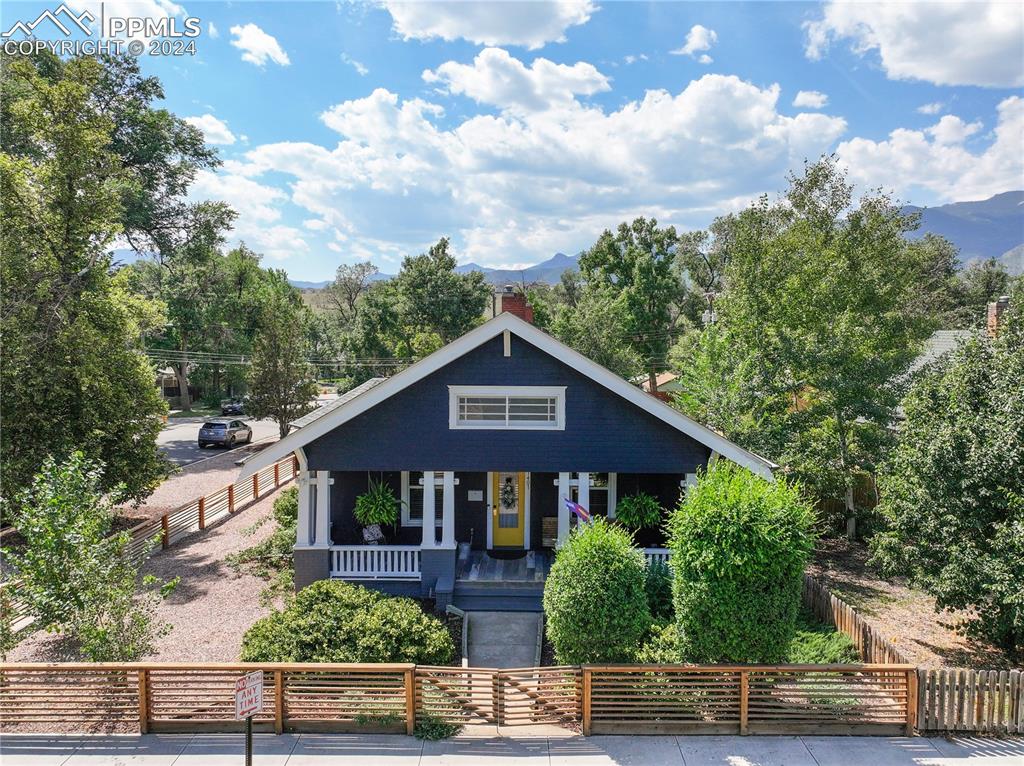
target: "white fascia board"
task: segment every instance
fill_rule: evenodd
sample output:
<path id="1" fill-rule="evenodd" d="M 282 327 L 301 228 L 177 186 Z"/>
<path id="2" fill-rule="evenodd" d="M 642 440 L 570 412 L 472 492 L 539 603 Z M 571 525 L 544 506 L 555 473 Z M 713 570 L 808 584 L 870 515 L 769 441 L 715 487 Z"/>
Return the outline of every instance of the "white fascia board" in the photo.
<path id="1" fill-rule="evenodd" d="M 525 321 L 510 313 L 504 312 L 348 402 L 334 411 L 287 436 L 264 450 L 244 466 L 239 476 L 241 480 L 276 462 L 469 352 L 507 330 L 569 366 L 731 461 L 768 480 L 773 479 L 773 463 L 742 448 L 596 363 Z"/>

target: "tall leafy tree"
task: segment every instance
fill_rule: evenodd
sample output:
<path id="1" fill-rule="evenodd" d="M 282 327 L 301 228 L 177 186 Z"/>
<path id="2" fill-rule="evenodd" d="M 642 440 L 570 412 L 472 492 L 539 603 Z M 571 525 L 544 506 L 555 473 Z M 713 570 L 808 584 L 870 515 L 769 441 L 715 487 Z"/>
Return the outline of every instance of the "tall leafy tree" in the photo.
<path id="1" fill-rule="evenodd" d="M 971 264 L 957 274 L 956 279 L 959 288 L 958 296 L 960 307 L 958 317 L 961 327 L 978 327 L 984 324 L 986 315 L 986 305 L 1001 296 L 1009 294 L 1015 285 L 1020 283 L 1021 277 L 1012 278 L 1003 264 L 995 259 L 988 259 Z"/>
<path id="2" fill-rule="evenodd" d="M 12 132 L 4 134 L 0 165 L 0 195 L 4 224 L 0 238 L 0 330 L 4 352 L 0 358 L 0 415 L 4 424 L 0 441 L 6 498 L 11 499 L 29 483 L 48 455 L 64 456 L 76 449 L 107 466 L 102 478 L 107 489 L 123 483 L 130 498 L 142 499 L 167 472 L 155 444 L 165 408 L 155 387 L 152 367 L 138 349 L 141 331 L 156 320 L 161 308 L 127 296 L 124 283 L 112 277 L 109 249 L 122 228 L 124 194 L 135 182 L 111 148 L 113 121 L 98 107 L 95 96 L 106 73 L 100 61 L 82 57 L 61 64 L 59 77 L 44 77 L 30 60 L 16 58 L 3 61 L 2 90 L 9 98 L 4 104 L 3 119 Z"/>
<path id="3" fill-rule="evenodd" d="M 323 292 L 324 302 L 333 315 L 339 327 L 349 329 L 356 319 L 360 299 L 367 291 L 379 272 L 378 268 L 368 261 L 354 264 L 343 264 L 337 267 L 335 278 Z"/>
<path id="4" fill-rule="evenodd" d="M 899 442 L 880 473 L 881 511 L 888 528 L 871 540 L 875 559 L 887 572 L 907 574 L 936 598 L 937 607 L 973 611 L 974 619 L 967 625 L 970 632 L 990 640 L 1017 657 L 1024 657 L 1024 320 L 1024 312 L 1012 303 L 1002 330 L 994 341 L 980 334 L 927 369 L 903 401 L 905 417 L 899 432 Z"/>
<path id="5" fill-rule="evenodd" d="M 449 240 L 443 237 L 424 254 L 405 258 L 400 271 L 393 283 L 398 293 L 404 321 L 407 325 L 436 334 L 444 345 L 449 343 L 479 323 L 491 292 L 482 274 L 476 271 L 460 275 L 456 270 L 457 261 L 449 251 Z"/>
<path id="6" fill-rule="evenodd" d="M 456 271 L 457 260 L 450 252 L 448 238 L 443 238 L 425 253 L 404 258 L 400 273 L 392 280 L 375 282 L 362 292 L 355 304 L 356 315 L 348 350 L 351 356 L 366 360 L 352 370 L 353 378 L 361 380 L 376 374 L 388 374 L 394 370 L 396 363 L 429 354 L 468 331 L 481 322 L 490 296 L 490 289 L 480 272 L 461 274 Z"/>
<path id="7" fill-rule="evenodd" d="M 264 307 L 264 317 L 254 345 L 251 365 L 248 376 L 248 413 L 257 419 L 270 418 L 277 421 L 281 438 L 288 434 L 291 422 L 310 411 L 317 393 L 316 372 L 306 359 L 305 330 L 303 319 L 304 308 L 300 298 L 281 289 L 272 294 Z"/>
<path id="8" fill-rule="evenodd" d="M 680 296 L 680 284 L 674 269 L 678 238 L 674 227 L 659 228 L 655 219 L 636 218 L 632 223 L 621 223 L 615 233 L 606 230 L 591 249 L 582 254 L 579 260 L 580 271 L 587 283 L 587 290 L 608 291 L 621 300 L 626 336 L 620 341 L 640 357 L 648 374 L 651 391 L 656 390 L 656 373 L 667 366 L 667 353 L 671 344 L 669 331 L 672 320 L 672 307 Z"/>
<path id="9" fill-rule="evenodd" d="M 551 331 L 557 338 L 585 356 L 625 378 L 631 378 L 639 371 L 644 369 L 643 361 L 632 345 L 623 340 L 630 334 L 624 297 L 606 289 L 589 289 L 574 307 L 566 304 L 559 307 L 551 324 Z"/>
<path id="10" fill-rule="evenodd" d="M 885 194 L 871 193 L 855 201 L 852 188 L 832 158 L 825 158 L 792 177 L 785 196 L 774 204 L 763 198 L 737 217 L 729 260 L 723 276 L 727 287 L 719 303 L 719 321 L 732 338 L 753 356 L 757 374 L 793 398 L 783 426 L 788 432 L 779 458 L 824 495 L 842 497 L 845 503 L 848 535 L 857 533 L 853 489 L 859 473 L 873 470 L 884 446 L 899 397 L 898 383 L 935 325 L 935 318 L 921 298 L 931 262 L 919 248 L 910 246 L 904 237 L 918 222 Z"/>

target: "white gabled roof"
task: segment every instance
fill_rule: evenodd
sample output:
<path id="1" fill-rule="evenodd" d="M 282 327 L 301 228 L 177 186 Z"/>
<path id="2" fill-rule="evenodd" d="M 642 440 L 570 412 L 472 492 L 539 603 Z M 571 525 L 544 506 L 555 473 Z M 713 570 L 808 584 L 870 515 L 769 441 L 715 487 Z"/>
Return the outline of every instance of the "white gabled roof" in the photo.
<path id="1" fill-rule="evenodd" d="M 655 397 L 645 392 L 530 324 L 510 313 L 502 313 L 391 377 L 367 387 L 357 394 L 355 389 L 344 396 L 345 401 L 337 403 L 308 421 L 279 441 L 263 450 L 243 467 L 239 480 L 243 479 L 299 450 L 348 421 L 504 332 L 508 331 L 559 360 L 613 392 L 708 447 L 721 456 L 767 479 L 773 478 L 773 463 L 736 445 L 720 434 L 702 425 Z"/>

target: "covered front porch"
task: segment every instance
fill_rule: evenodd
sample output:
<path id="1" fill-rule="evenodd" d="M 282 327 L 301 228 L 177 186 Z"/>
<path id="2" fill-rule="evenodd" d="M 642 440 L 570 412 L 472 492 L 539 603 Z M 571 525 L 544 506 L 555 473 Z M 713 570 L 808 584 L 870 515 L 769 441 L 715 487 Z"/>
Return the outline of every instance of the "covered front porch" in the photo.
<path id="1" fill-rule="evenodd" d="M 320 471 L 299 473 L 299 517 L 296 551 L 296 583 L 299 587 L 326 576 L 354 581 L 394 593 L 435 598 L 440 605 L 458 600 L 458 594 L 507 585 L 519 593 L 530 588 L 542 589 L 555 553 L 578 522 L 564 500 L 572 500 L 596 515 L 614 519 L 617 499 L 640 491 L 654 495 L 665 508 L 672 508 L 692 475 L 599 472 L 429 471 Z M 391 488 L 401 507 L 397 522 L 382 529 L 383 539 L 368 544 L 354 514 L 356 500 L 373 482 L 382 482 Z M 636 542 L 654 558 L 665 558 L 663 530 L 651 529 L 638 532 Z"/>

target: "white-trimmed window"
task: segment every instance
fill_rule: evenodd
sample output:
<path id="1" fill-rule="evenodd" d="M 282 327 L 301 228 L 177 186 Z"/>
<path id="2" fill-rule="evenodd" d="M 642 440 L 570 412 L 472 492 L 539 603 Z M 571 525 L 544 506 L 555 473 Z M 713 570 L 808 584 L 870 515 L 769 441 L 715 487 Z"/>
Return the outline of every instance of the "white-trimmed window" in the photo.
<path id="1" fill-rule="evenodd" d="M 501 386 L 449 386 L 450 398 L 450 429 L 565 430 L 565 387 Z"/>
<path id="2" fill-rule="evenodd" d="M 424 477 L 423 472 L 402 471 L 401 476 L 401 489 L 402 497 L 401 522 L 403 527 L 423 527 L 423 513 Z M 439 481 L 435 483 L 435 527 L 442 527 L 443 487 Z"/>

